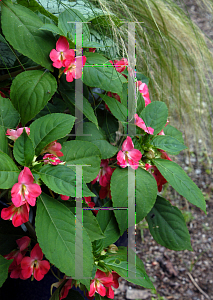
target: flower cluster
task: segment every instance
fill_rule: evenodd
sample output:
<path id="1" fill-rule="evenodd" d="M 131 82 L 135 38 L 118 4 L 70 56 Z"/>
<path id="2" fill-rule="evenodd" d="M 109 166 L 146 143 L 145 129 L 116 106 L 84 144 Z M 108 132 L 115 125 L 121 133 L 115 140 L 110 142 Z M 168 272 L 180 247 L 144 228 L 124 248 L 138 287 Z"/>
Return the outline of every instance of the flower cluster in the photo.
<path id="1" fill-rule="evenodd" d="M 75 58 L 75 52 L 73 49 L 69 49 L 69 43 L 65 37 L 61 36 L 57 42 L 56 45 L 56 49 L 52 49 L 50 53 L 50 58 L 53 62 L 53 66 L 56 68 L 60 69 L 61 67 L 65 67 L 64 71 L 63 71 L 66 76 L 66 78 L 67 82 L 71 82 L 75 79 L 77 79 L 81 78 L 82 74 L 82 67 L 85 65 L 86 61 L 86 57 L 84 56 L 76 56 Z"/>
<path id="2" fill-rule="evenodd" d="M 95 278 L 91 281 L 90 288 L 90 289 L 87 296 L 89 299 L 93 299 L 95 294 L 96 293 L 100 294 L 102 297 L 106 296 L 111 299 L 115 298 L 114 297 L 114 292 L 112 288 L 112 287 L 117 288 L 119 287 L 118 278 L 120 277 L 116 272 L 112 271 L 112 273 L 108 272 L 107 274 L 104 272 L 98 269 L 96 272 Z"/>
<path id="3" fill-rule="evenodd" d="M 18 183 L 14 184 L 11 191 L 11 199 L 13 203 L 12 205 L 7 208 L 3 208 L 1 212 L 1 217 L 5 220 L 12 219 L 12 224 L 16 227 L 21 225 L 29 220 L 29 215 L 30 205 L 35 207 L 36 199 L 41 193 L 41 189 L 39 185 L 35 183 L 34 182 L 34 178 L 29 168 L 28 167 L 24 167 L 24 168 L 20 173 L 18 177 Z"/>
<path id="4" fill-rule="evenodd" d="M 27 251 L 31 241 L 29 237 L 25 236 L 20 239 L 16 240 L 17 244 L 18 244 L 18 248 L 7 255 L 3 256 L 8 260 L 13 259 L 13 261 L 10 265 L 9 270 L 11 279 L 12 278 L 19 278 L 24 280 L 29 278 L 32 276 L 38 281 L 42 280 L 45 274 L 49 271 L 50 267 L 49 261 L 43 260 L 43 254 L 38 242 L 30 252 L 30 257 L 24 255 L 28 252 Z"/>

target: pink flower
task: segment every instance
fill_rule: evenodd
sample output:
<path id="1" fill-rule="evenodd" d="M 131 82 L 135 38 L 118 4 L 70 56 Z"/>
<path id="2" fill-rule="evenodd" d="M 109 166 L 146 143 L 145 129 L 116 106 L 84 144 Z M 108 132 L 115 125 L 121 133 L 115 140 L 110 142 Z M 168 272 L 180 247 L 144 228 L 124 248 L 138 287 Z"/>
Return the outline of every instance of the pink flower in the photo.
<path id="1" fill-rule="evenodd" d="M 59 300 L 63 299 L 67 297 L 68 293 L 72 286 L 72 279 L 68 279 L 64 286 L 62 288 L 60 292 L 59 299 Z M 63 276 L 65 277 L 52 285 L 53 286 L 57 288 L 67 279 L 67 276 Z"/>
<path id="2" fill-rule="evenodd" d="M 137 83 L 136 83 L 140 93 L 141 93 L 143 97 L 145 102 L 145 106 L 146 106 L 151 103 L 151 101 L 149 97 L 149 95 L 148 86 L 144 83 L 140 82 L 142 81 L 137 81 Z"/>
<path id="3" fill-rule="evenodd" d="M 97 48 L 89 48 L 89 52 L 95 53 L 96 49 Z"/>
<path id="4" fill-rule="evenodd" d="M 28 203 L 32 206 L 35 206 L 36 198 L 37 197 L 42 193 L 41 189 L 39 185 L 35 183 L 33 183 L 34 179 L 32 174 L 29 168 L 28 167 L 24 167 L 24 168 L 20 173 L 18 177 L 18 183 L 14 184 L 11 191 L 11 196 L 13 204 L 17 207 L 19 207 L 27 203 Z"/>
<path id="5" fill-rule="evenodd" d="M 142 129 L 146 132 L 152 135 L 153 135 L 154 131 L 155 130 L 151 127 L 146 127 L 145 123 L 136 113 L 135 116 L 135 125 L 141 128 Z"/>
<path id="6" fill-rule="evenodd" d="M 113 66 L 114 65 L 117 71 L 117 72 L 122 73 L 125 69 L 127 65 L 128 67 L 128 60 L 125 58 L 120 59 L 122 60 L 114 60 L 114 64 L 111 60 L 110 62 Z"/>
<path id="7" fill-rule="evenodd" d="M 50 58 L 53 62 L 53 66 L 56 68 L 66 67 L 69 63 L 71 61 L 72 61 L 75 56 L 75 53 L 73 49 L 69 49 L 69 44 L 66 38 L 62 36 L 61 36 L 57 42 L 56 45 L 56 50 L 54 49 L 52 49 L 49 56 L 50 56 Z"/>
<path id="8" fill-rule="evenodd" d="M 61 199 L 64 200 L 69 200 L 69 196 L 64 195 L 60 194 Z"/>
<path id="9" fill-rule="evenodd" d="M 60 163 L 61 163 L 61 161 L 56 155 L 52 154 L 45 154 L 43 158 L 44 162 L 44 164 L 48 164 L 57 165 Z"/>
<path id="10" fill-rule="evenodd" d="M 25 128 L 27 134 L 29 135 L 30 133 L 30 128 L 26 127 L 21 127 L 21 128 L 16 129 L 18 130 L 8 129 L 7 128 L 6 136 L 7 134 L 8 138 L 14 141 L 22 134 L 24 128 Z"/>
<path id="11" fill-rule="evenodd" d="M 139 165 L 139 162 L 142 156 L 141 152 L 139 150 L 135 149 L 134 150 L 134 145 L 132 141 L 131 137 L 127 136 L 126 140 L 123 143 L 122 147 L 122 151 L 120 150 L 117 155 L 117 163 L 123 168 L 128 167 L 126 166 L 131 166 L 132 169 L 137 169 Z"/>
<path id="12" fill-rule="evenodd" d="M 54 141 L 49 144 L 42 150 L 41 154 L 49 152 L 47 153 L 49 153 L 59 157 L 63 156 L 63 153 L 60 151 L 62 147 L 61 144 L 56 142 L 56 140 Z"/>
<path id="13" fill-rule="evenodd" d="M 22 270 L 21 272 L 24 279 L 27 279 L 31 277 L 32 274 L 37 281 L 38 281 L 42 280 L 45 274 L 49 271 L 50 267 L 49 261 L 43 260 L 43 253 L 38 243 L 37 243 L 32 250 L 30 254 L 30 257 L 24 257 L 21 262 L 21 266 Z"/>
<path id="14" fill-rule="evenodd" d="M 3 208 L 1 212 L 1 218 L 5 220 L 11 220 L 12 218 L 12 223 L 14 227 L 17 227 L 25 223 L 29 220 L 29 213 L 30 207 L 29 209 L 29 205 L 27 202 L 19 207 L 17 207 L 13 204 L 10 206 L 6 208 Z"/>
<path id="15" fill-rule="evenodd" d="M 93 297 L 95 293 L 96 292 L 102 296 L 103 298 L 106 294 L 106 287 L 112 287 L 110 286 L 114 283 L 113 281 L 113 277 L 111 273 L 108 273 L 108 275 L 102 271 L 98 269 L 96 272 L 95 278 L 91 281 L 90 287 L 90 291 L 88 292 L 88 296 L 91 297 Z"/>
<path id="16" fill-rule="evenodd" d="M 86 57 L 84 56 L 76 56 L 78 57 L 74 57 L 70 62 L 69 65 L 67 65 L 64 71 L 65 75 L 66 73 L 66 78 L 67 82 L 71 82 L 75 79 L 77 79 L 81 78 L 82 74 L 82 70 L 83 69 L 79 67 L 82 63 L 82 67 L 85 65 L 86 61 Z"/>
<path id="17" fill-rule="evenodd" d="M 157 134 L 160 135 L 165 135 L 163 129 Z M 165 126 L 166 127 L 168 125 L 169 121 L 168 119 L 167 122 Z"/>
<path id="18" fill-rule="evenodd" d="M 107 185 L 111 178 L 112 172 L 113 174 L 113 170 L 112 168 L 108 166 L 108 161 L 110 160 L 106 159 L 105 160 L 101 160 L 100 170 L 98 175 L 97 176 L 92 182 L 93 185 L 96 181 L 99 181 L 99 184 L 102 186 L 107 186 Z"/>

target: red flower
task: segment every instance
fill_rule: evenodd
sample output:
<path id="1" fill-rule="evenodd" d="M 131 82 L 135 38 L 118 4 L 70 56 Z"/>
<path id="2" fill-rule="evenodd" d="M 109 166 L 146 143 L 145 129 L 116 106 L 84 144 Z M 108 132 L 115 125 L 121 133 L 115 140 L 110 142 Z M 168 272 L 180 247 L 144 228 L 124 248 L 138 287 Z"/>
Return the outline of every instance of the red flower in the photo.
<path id="1" fill-rule="evenodd" d="M 153 175 L 157 183 L 158 191 L 160 192 L 162 191 L 162 187 L 166 182 L 167 184 L 167 180 L 165 179 L 157 168 L 156 166 L 151 166 L 153 165 L 146 164 L 145 167 L 147 171 L 150 170 L 152 175 Z M 158 149 L 162 154 L 161 153 L 161 158 L 164 159 L 170 160 L 171 162 L 171 159 L 165 151 Z"/>
<path id="2" fill-rule="evenodd" d="M 64 195 L 60 194 L 61 199 L 64 200 L 69 200 L 69 196 Z"/>
<path id="3" fill-rule="evenodd" d="M 78 57 L 74 57 L 69 63 L 69 65 L 67 65 L 64 71 L 65 75 L 66 73 L 66 78 L 67 82 L 71 82 L 75 79 L 77 79 L 81 78 L 82 74 L 82 68 L 79 67 L 81 64 L 83 68 L 86 62 L 86 57 L 84 56 L 76 56 Z"/>
<path id="4" fill-rule="evenodd" d="M 8 129 L 7 128 L 6 136 L 7 134 L 8 138 L 14 141 L 22 134 L 24 128 L 25 128 L 27 134 L 29 135 L 30 133 L 30 128 L 26 127 L 21 127 L 21 128 L 16 129 L 18 130 Z"/>
<path id="5" fill-rule="evenodd" d="M 146 106 L 151 103 L 151 101 L 149 97 L 149 95 L 148 86 L 144 83 L 140 82 L 142 81 L 137 81 L 136 84 L 140 93 L 141 93 L 143 97 L 145 102 L 145 106 Z"/>
<path id="6" fill-rule="evenodd" d="M 108 166 L 108 161 L 110 160 L 106 159 L 103 159 L 105 160 L 101 160 L 101 163 L 100 168 L 101 166 L 99 173 L 96 178 L 92 181 L 92 185 L 93 184 L 97 181 L 99 181 L 99 184 L 104 187 L 105 185 L 106 187 L 111 178 L 112 172 L 113 174 L 113 170 L 112 168 Z"/>
<path id="7" fill-rule="evenodd" d="M 54 141 L 49 144 L 42 150 L 41 154 L 46 153 L 47 153 L 47 152 L 56 156 L 59 157 L 63 156 L 63 153 L 60 151 L 62 147 L 61 144 L 56 142 L 56 140 Z"/>
<path id="8" fill-rule="evenodd" d="M 113 66 L 114 65 L 117 71 L 117 72 L 122 73 L 125 69 L 127 65 L 128 67 L 128 60 L 125 58 L 120 59 L 122 60 L 114 60 L 114 64 L 111 60 L 110 62 Z"/>
<path id="9" fill-rule="evenodd" d="M 37 281 L 38 281 L 42 280 L 45 274 L 49 271 L 50 267 L 49 261 L 43 260 L 43 254 L 41 249 L 38 243 L 37 243 L 31 251 L 30 256 L 31 257 L 24 257 L 21 262 L 21 266 L 22 270 L 21 273 L 24 279 L 27 279 L 31 277 L 32 274 Z"/>
<path id="10" fill-rule="evenodd" d="M 91 281 L 90 288 L 90 290 L 87 297 L 91 300 L 94 295 L 96 291 L 98 293 L 103 297 L 106 295 L 108 298 L 113 299 L 114 297 L 114 292 L 111 286 L 115 287 L 113 288 L 118 288 L 119 284 L 118 282 L 118 278 L 120 277 L 116 272 L 112 271 L 112 273 L 108 272 L 108 274 L 107 274 L 102 271 L 100 271 L 99 268 L 96 272 L 95 278 Z"/>
<path id="11" fill-rule="evenodd" d="M 96 272 L 95 278 L 91 281 L 90 287 L 90 291 L 88 292 L 88 296 L 91 297 L 93 297 L 95 293 L 96 292 L 100 294 L 103 298 L 106 294 L 106 287 L 108 287 L 112 285 L 113 283 L 113 277 L 111 273 L 108 273 L 108 275 L 102 271 L 98 269 Z"/>
<path id="12" fill-rule="evenodd" d="M 28 236 L 25 236 L 17 240 L 16 241 L 16 242 L 18 246 L 16 250 L 14 250 L 8 254 L 4 256 L 7 260 L 13 259 L 15 260 L 17 264 L 21 264 L 20 263 L 27 251 L 26 249 L 27 249 L 29 245 L 31 240 Z"/>
<path id="13" fill-rule="evenodd" d="M 69 63 L 71 61 L 72 61 L 75 56 L 75 53 L 73 49 L 69 49 L 69 44 L 66 38 L 62 36 L 61 36 L 57 42 L 56 45 L 56 50 L 54 49 L 52 49 L 49 56 L 50 56 L 50 58 L 53 62 L 53 66 L 56 68 L 66 67 Z"/>
<path id="14" fill-rule="evenodd" d="M 29 168 L 28 167 L 24 167 L 24 168 L 20 173 L 18 177 L 18 183 L 14 184 L 11 191 L 11 195 L 13 204 L 17 207 L 19 207 L 27 203 L 28 203 L 32 206 L 35 206 L 36 198 L 37 197 L 42 193 L 41 189 L 39 185 L 35 183 L 33 183 L 34 179 L 32 174 Z"/>
<path id="15" fill-rule="evenodd" d="M 96 49 L 97 48 L 89 48 L 89 52 L 91 52 L 95 53 Z"/>
<path id="16" fill-rule="evenodd" d="M 142 129 L 146 132 L 152 135 L 153 135 L 154 131 L 155 130 L 151 127 L 146 127 L 145 123 L 136 113 L 135 116 L 135 125 L 141 128 Z"/>
<path id="17" fill-rule="evenodd" d="M 20 264 L 27 251 L 27 249 L 30 243 L 30 238 L 27 236 L 25 236 L 17 240 L 16 241 L 18 245 L 18 249 L 14 250 L 10 253 L 9 254 L 4 256 L 6 259 L 11 260 L 9 259 L 14 259 L 10 266 L 8 271 L 11 272 L 10 277 L 13 278 L 18 278 L 25 279 L 22 277 L 21 270 L 21 266 Z"/>
<path id="18" fill-rule="evenodd" d="M 3 208 L 1 212 L 1 218 L 5 220 L 11 220 L 12 218 L 12 223 L 14 227 L 17 227 L 25 223 L 29 220 L 29 212 L 30 208 L 28 203 L 26 201 L 26 203 L 22 205 L 19 207 L 17 207 L 13 204 L 10 206 L 6 208 Z"/>
<path id="19" fill-rule="evenodd" d="M 65 284 L 62 288 L 60 292 L 59 299 L 59 300 L 63 299 L 67 297 L 68 293 L 72 286 L 72 279 L 68 279 L 66 283 Z M 65 275 L 64 278 L 60 280 L 52 285 L 53 286 L 57 288 L 64 282 L 65 279 L 66 281 L 67 277 Z"/>
<path id="20" fill-rule="evenodd" d="M 114 98 L 121 103 L 120 96 L 116 93 L 107 92 L 107 96 Z M 110 112 L 111 112 L 107 104 L 105 104 L 105 108 Z"/>
<path id="21" fill-rule="evenodd" d="M 45 154 L 43 158 L 44 162 L 44 164 L 48 164 L 57 165 L 62 162 L 56 155 L 52 154 Z"/>
<path id="22" fill-rule="evenodd" d="M 100 199 L 104 199 L 107 198 L 111 199 L 113 197 L 111 197 L 110 182 L 108 182 L 107 186 L 101 186 L 101 188 L 99 192 L 99 195 Z"/>
<path id="23" fill-rule="evenodd" d="M 135 149 L 134 150 L 134 145 L 132 141 L 131 137 L 127 136 L 126 140 L 123 143 L 122 147 L 122 151 L 120 150 L 117 155 L 117 163 L 123 168 L 128 167 L 126 166 L 131 166 L 132 169 L 137 169 L 139 165 L 139 162 L 142 156 L 141 152 L 139 150 Z"/>

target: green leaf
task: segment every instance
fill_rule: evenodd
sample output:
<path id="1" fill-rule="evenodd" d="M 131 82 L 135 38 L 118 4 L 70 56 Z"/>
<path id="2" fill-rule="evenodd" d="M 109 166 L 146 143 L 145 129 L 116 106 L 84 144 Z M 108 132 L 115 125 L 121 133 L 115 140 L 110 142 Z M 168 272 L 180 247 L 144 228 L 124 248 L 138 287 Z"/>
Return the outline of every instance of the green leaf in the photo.
<path id="1" fill-rule="evenodd" d="M 99 210 L 99 211 L 96 218 L 104 234 L 105 238 L 101 240 L 102 244 L 102 250 L 111 244 L 115 243 L 119 238 L 120 236 L 120 232 L 118 226 L 113 210 Z M 110 203 L 108 202 L 103 206 L 106 207 L 110 206 Z"/>
<path id="2" fill-rule="evenodd" d="M 76 118 L 70 115 L 59 113 L 56 113 L 52 114 L 46 115 L 34 121 L 30 126 L 30 138 L 32 139 L 34 146 L 35 150 L 35 154 L 38 156 L 45 147 L 46 146 L 50 143 L 67 135 L 71 131 L 74 124 L 75 119 Z"/>
<path id="3" fill-rule="evenodd" d="M 55 97 L 50 101 L 53 103 L 48 102 L 46 106 L 34 117 L 34 121 L 35 120 L 48 114 L 55 113 L 64 113 L 64 112 L 67 107 L 67 106 L 63 100 L 64 99 L 60 99 Z"/>
<path id="4" fill-rule="evenodd" d="M 35 153 L 32 141 L 26 132 L 26 130 L 24 129 L 22 134 L 21 135 L 15 142 L 13 150 L 14 157 L 19 164 L 23 166 L 28 166 L 32 163 Z"/>
<path id="5" fill-rule="evenodd" d="M 11 252 L 13 250 L 17 248 L 17 245 L 16 240 L 22 238 L 25 233 L 24 232 L 21 228 L 22 227 L 15 227 L 13 226 L 11 221 L 5 220 L 4 221 L 1 217 L 0 219 L 0 253 L 2 256 L 7 254 Z"/>
<path id="6" fill-rule="evenodd" d="M 59 28 L 64 34 L 62 34 L 66 36 L 74 41 L 76 32 L 76 23 L 74 22 L 85 22 L 87 21 L 84 17 L 78 10 L 72 9 L 67 8 L 66 10 L 59 14 L 58 26 Z M 83 37 L 82 35 L 83 40 L 88 40 L 90 36 L 88 25 L 84 23 L 83 25 L 82 23 L 82 27 Z M 69 22 L 73 22 L 74 23 L 69 23 Z"/>
<path id="7" fill-rule="evenodd" d="M 43 193 L 42 192 L 37 201 L 37 210 L 35 224 L 36 233 L 39 244 L 48 260 L 56 266 L 62 272 L 69 276 L 75 277 L 75 261 L 77 253 L 75 253 L 76 243 L 74 242 L 81 244 L 80 241 L 76 241 L 76 232 L 75 227 L 78 222 L 73 213 L 65 206 L 56 200 Z M 84 228 L 82 233 L 83 239 L 83 275 L 86 277 L 91 277 L 93 266 L 92 246 L 87 233 Z"/>
<path id="8" fill-rule="evenodd" d="M 147 127 L 151 127 L 154 128 L 154 135 L 155 135 L 161 131 L 163 129 L 167 122 L 168 114 L 168 109 L 165 103 L 157 101 L 154 101 L 146 106 L 142 112 L 140 116 L 143 120 L 145 123 Z"/>
<path id="9" fill-rule="evenodd" d="M 78 130 L 76 140 L 88 141 L 93 143 L 93 144 L 97 146 L 100 151 L 102 160 L 103 159 L 106 159 L 111 157 L 115 155 L 118 150 L 117 147 L 113 146 L 107 141 L 106 140 L 105 134 L 103 130 L 101 128 L 97 129 L 97 127 L 93 124 L 89 122 L 85 122 L 83 126 L 83 133 L 86 135 L 82 136 L 78 136 Z"/>
<path id="10" fill-rule="evenodd" d="M 154 288 L 154 287 L 151 281 L 147 275 L 142 261 L 141 261 L 137 255 L 136 256 L 136 265 L 132 265 L 131 263 L 127 263 L 127 253 L 127 248 L 123 247 L 118 247 L 119 251 L 115 254 L 111 254 L 107 256 L 104 260 L 105 265 L 109 267 L 116 272 L 122 277 L 128 281 L 133 283 L 144 287 L 145 288 Z M 128 251 L 132 253 L 132 255 L 136 255 L 135 254 L 132 249 L 129 249 Z M 133 272 L 133 267 L 135 270 L 135 272 Z"/>
<path id="11" fill-rule="evenodd" d="M 77 101 L 75 101 L 75 90 L 73 90 L 73 88 L 69 83 L 65 81 L 65 77 L 62 77 L 61 79 L 60 86 L 60 90 L 63 98 L 66 103 L 69 107 L 70 111 L 76 106 L 77 109 L 87 117 L 87 119 L 94 123 L 97 127 L 98 125 L 97 119 L 94 113 L 94 111 L 89 102 L 84 96 L 83 99 L 83 111 L 79 102 Z"/>
<path id="12" fill-rule="evenodd" d="M 7 154 L 9 154 L 8 144 L 8 140 L 6 136 L 4 127 L 0 125 L 0 142 L 1 140 L 0 145 L 0 151 L 3 152 Z"/>
<path id="13" fill-rule="evenodd" d="M 101 155 L 99 150 L 95 145 L 90 142 L 74 140 L 63 143 L 62 153 L 63 151 L 64 156 L 61 160 L 66 161 L 67 166 L 72 165 L 89 165 L 83 167 L 83 180 L 86 182 L 91 182 L 98 174 L 100 170 L 101 159 L 100 157 Z M 76 168 L 70 166 L 71 169 L 75 171 Z"/>
<path id="14" fill-rule="evenodd" d="M 3 33 L 9 43 L 19 52 L 28 57 L 40 65 L 52 71 L 53 71 L 52 63 L 49 57 L 50 51 L 55 48 L 55 40 L 52 34 L 39 30 L 43 25 L 43 24 L 39 17 L 29 9 L 21 5 L 15 4 L 6 0 L 5 0 L 1 8 L 2 12 L 1 16 L 2 28 Z"/>
<path id="15" fill-rule="evenodd" d="M 96 240 L 103 239 L 104 237 L 104 235 L 95 216 L 93 215 L 92 211 L 88 210 L 86 210 L 82 208 L 83 216 L 83 225 L 88 234 L 91 241 L 92 242 Z M 75 214 L 76 211 L 75 203 L 74 203 L 70 201 L 62 201 L 63 205 L 64 205 L 69 209 L 70 209 L 73 214 Z"/>
<path id="16" fill-rule="evenodd" d="M 149 78 L 147 77 L 143 74 L 139 72 L 136 72 L 136 75 L 137 81 L 142 81 L 143 84 L 144 82 L 147 86 L 149 82 Z"/>
<path id="17" fill-rule="evenodd" d="M 200 208 L 205 212 L 206 212 L 206 205 L 204 197 L 201 191 L 197 186 L 188 176 L 180 166 L 173 162 L 168 160 L 162 159 L 154 159 L 153 162 L 163 176 L 178 193 L 184 197 L 190 202 L 196 206 Z"/>
<path id="18" fill-rule="evenodd" d="M 122 75 L 116 71 L 116 70 L 107 59 L 103 56 L 99 54 L 95 53 L 86 53 L 87 60 L 85 66 L 84 65 L 83 81 L 87 86 L 101 88 L 101 89 L 115 93 L 122 97 L 122 84 L 127 81 L 126 80 L 123 75 Z"/>
<path id="19" fill-rule="evenodd" d="M 182 136 L 182 132 L 181 132 L 177 129 L 174 127 L 170 125 L 167 125 L 163 130 L 165 135 L 167 135 L 177 139 L 180 143 L 184 144 L 184 141 Z"/>
<path id="20" fill-rule="evenodd" d="M 127 120 L 127 108 L 117 100 L 115 98 L 107 96 L 107 95 L 100 94 L 101 97 L 105 102 L 108 106 L 112 114 L 120 121 L 126 122 Z"/>
<path id="21" fill-rule="evenodd" d="M 12 187 L 18 180 L 18 176 L 20 172 L 19 170 L 11 158 L 6 154 L 2 152 L 0 152 L 0 189 L 8 189 Z"/>
<path id="22" fill-rule="evenodd" d="M 57 87 L 57 83 L 55 79 L 52 74 L 38 70 L 28 71 L 18 74 L 11 85 L 11 90 L 10 97 L 11 95 L 11 100 L 14 106 L 21 115 L 21 121 L 23 125 L 32 119 L 40 110 L 44 108 L 44 107 L 51 98 L 56 91 Z"/>
<path id="23" fill-rule="evenodd" d="M 171 205 L 169 201 L 159 196 L 158 195 L 156 202 L 154 206 L 148 215 L 147 220 L 149 227 L 150 232 L 153 237 L 160 245 L 164 246 L 169 249 L 178 251 L 185 250 L 192 250 L 189 233 L 183 216 L 180 210 L 176 207 Z"/>
<path id="24" fill-rule="evenodd" d="M 92 242 L 96 240 L 102 239 L 105 237 L 103 232 L 102 231 L 96 218 L 93 214 L 92 211 L 87 210 L 83 210 L 83 225 L 86 230 L 91 241 Z"/>
<path id="25" fill-rule="evenodd" d="M 136 223 L 139 223 L 149 212 L 152 208 L 155 202 L 157 195 L 157 185 L 155 180 L 153 176 L 143 169 L 139 168 L 136 171 L 135 180 L 136 178 L 135 192 L 136 190 Z M 128 207 L 128 168 L 122 169 L 118 168 L 112 173 L 111 184 L 111 191 L 113 206 L 116 207 Z M 121 233 L 121 234 L 126 230 L 128 226 L 127 221 L 127 211 L 121 210 L 116 210 L 114 211 Z"/>
<path id="26" fill-rule="evenodd" d="M 17 3 L 22 5 L 23 6 L 24 6 L 35 12 L 39 12 L 47 17 L 52 19 L 53 20 L 57 23 L 58 22 L 58 18 L 57 17 L 46 10 L 45 10 L 43 6 L 39 5 L 37 1 L 35 0 L 17 0 Z"/>
<path id="27" fill-rule="evenodd" d="M 13 106 L 10 100 L 1 96 L 0 97 L 0 125 L 4 127 L 5 130 L 9 128 L 10 129 L 14 128 L 18 125 L 20 118 L 20 116 L 16 109 Z"/>
<path id="28" fill-rule="evenodd" d="M 179 153 L 181 151 L 185 149 L 187 149 L 188 148 L 184 145 L 178 140 L 177 139 L 170 136 L 164 135 L 155 136 L 153 140 L 152 138 L 151 144 L 155 146 L 156 148 L 161 149 L 171 154 L 175 155 Z"/>
<path id="29" fill-rule="evenodd" d="M 139 116 L 145 107 L 145 102 L 143 97 L 141 93 L 138 91 L 137 96 L 137 113 Z"/>
<path id="30" fill-rule="evenodd" d="M 42 181 L 52 190 L 56 193 L 69 196 L 76 197 L 76 173 L 68 167 L 63 165 L 59 165 L 55 166 L 51 165 L 44 165 L 37 173 L 39 174 Z M 84 197 L 95 196 L 89 189 L 85 183 L 83 183 L 83 187 L 82 193 Z"/>
<path id="31" fill-rule="evenodd" d="M 51 32 L 59 35 L 62 36 L 64 35 L 63 31 L 59 29 L 56 25 L 52 24 L 44 24 L 40 29 L 40 30 L 44 30 L 49 31 Z"/>
<path id="32" fill-rule="evenodd" d="M 4 258 L 4 257 L 0 255 L 0 271 L 1 269 L 0 276 L 0 287 L 2 287 L 3 283 L 4 283 L 8 276 L 8 271 L 9 267 L 13 260 L 8 260 Z"/>

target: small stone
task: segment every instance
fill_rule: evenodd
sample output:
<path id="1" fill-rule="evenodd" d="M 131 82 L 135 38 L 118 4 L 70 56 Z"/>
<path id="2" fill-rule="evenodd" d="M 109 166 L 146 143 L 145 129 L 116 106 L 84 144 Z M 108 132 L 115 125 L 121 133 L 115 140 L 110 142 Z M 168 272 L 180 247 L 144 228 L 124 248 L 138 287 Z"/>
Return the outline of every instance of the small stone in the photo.
<path id="1" fill-rule="evenodd" d="M 146 299 L 151 296 L 151 295 L 150 291 L 145 290 L 133 289 L 129 290 L 131 289 L 127 289 L 126 296 L 127 299 L 134 299 L 132 300 L 139 299 Z"/>

